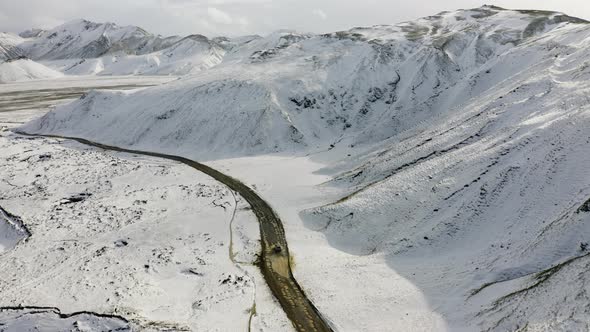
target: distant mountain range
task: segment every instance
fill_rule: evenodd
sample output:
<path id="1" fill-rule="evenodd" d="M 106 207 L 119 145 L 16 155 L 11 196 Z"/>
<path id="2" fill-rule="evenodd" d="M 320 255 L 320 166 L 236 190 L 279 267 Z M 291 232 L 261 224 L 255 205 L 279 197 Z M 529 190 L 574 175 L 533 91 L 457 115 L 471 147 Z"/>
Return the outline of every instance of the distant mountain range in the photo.
<path id="1" fill-rule="evenodd" d="M 20 45 L 32 60 L 49 60 L 79 58 L 96 58 L 101 56 L 118 52 L 136 55 L 151 53 L 168 47 L 182 39 L 178 37 L 164 37 L 153 35 L 138 27 L 132 26 L 121 27 L 112 23 L 96 23 L 84 20 L 75 20 L 47 31 L 33 30 L 22 34 L 31 36 L 31 38 Z"/>
<path id="2" fill-rule="evenodd" d="M 228 43 L 227 39 L 210 40 L 204 36 L 196 35 L 184 37 L 164 37 L 151 34 L 138 27 L 131 26 L 121 27 L 112 23 L 96 23 L 83 20 L 75 20 L 49 30 L 34 29 L 26 31 L 17 36 L 3 34 L 0 40 L 0 61 L 11 60 L 27 58 L 38 63 L 38 68 L 45 66 L 64 74 L 75 75 L 140 75 L 144 74 L 159 75 L 183 75 L 214 66 L 220 62 Z M 24 79 L 38 77 L 24 77 Z"/>

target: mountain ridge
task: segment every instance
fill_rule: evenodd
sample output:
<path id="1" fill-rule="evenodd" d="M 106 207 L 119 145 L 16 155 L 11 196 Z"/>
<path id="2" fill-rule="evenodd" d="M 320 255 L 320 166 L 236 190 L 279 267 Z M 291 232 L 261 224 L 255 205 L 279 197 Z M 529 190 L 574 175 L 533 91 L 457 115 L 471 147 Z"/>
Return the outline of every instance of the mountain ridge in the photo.
<path id="1" fill-rule="evenodd" d="M 66 74 L 107 75 L 184 75 L 209 69 L 226 61 L 241 60 L 246 56 L 243 52 L 251 51 L 250 58 L 261 61 L 293 43 L 310 38 L 362 39 L 366 42 L 375 44 L 395 42 L 391 34 L 398 34 L 398 40 L 404 39 L 408 42 L 428 40 L 435 47 L 445 47 L 449 37 L 449 26 L 442 34 L 437 31 L 448 22 L 440 22 L 443 17 L 453 16 L 457 20 L 465 20 L 476 24 L 493 16 L 508 13 L 518 14 L 529 18 L 529 25 L 522 30 L 522 35 L 503 42 L 507 43 L 525 39 L 543 30 L 548 26 L 564 23 L 583 24 L 588 22 L 559 12 L 528 10 L 510 10 L 494 6 L 485 5 L 478 8 L 441 13 L 412 21 L 389 25 L 378 25 L 371 27 L 357 27 L 349 30 L 323 34 L 299 33 L 295 31 L 277 31 L 264 37 L 256 36 L 248 36 L 233 38 L 219 37 L 211 38 L 196 34 L 182 37 L 178 36 L 165 37 L 149 33 L 141 27 L 133 26 L 120 26 L 111 22 L 97 23 L 82 19 L 72 20 L 50 30 L 31 29 L 22 33 L 25 37 L 18 46 L 27 57 Z M 425 33 L 438 34 L 440 38 L 428 38 Z M 183 43 L 187 44 L 187 38 L 193 41 L 193 45 L 178 46 Z M 112 63 L 124 59 L 125 66 Z M 175 48 L 183 51 L 174 52 Z M 172 56 L 175 60 L 169 63 Z"/>
<path id="2" fill-rule="evenodd" d="M 495 11 L 485 7 L 435 16 L 392 26 L 379 26 L 371 28 L 357 28 L 342 32 L 321 35 L 301 34 L 290 32 L 276 33 L 264 38 L 254 39 L 238 47 L 219 49 L 199 75 L 187 77 L 182 83 L 168 85 L 171 90 L 191 85 L 205 86 L 210 83 L 223 94 L 224 88 L 231 95 L 243 87 L 264 100 L 246 111 L 262 116 L 269 127 L 257 128 L 258 123 L 244 124 L 243 129 L 262 140 L 255 139 L 246 147 L 241 139 L 227 137 L 227 143 L 241 153 L 279 151 L 325 145 L 325 141 L 337 142 L 343 134 L 356 136 L 354 144 L 385 139 L 394 135 L 397 128 L 411 126 L 451 107 L 459 105 L 461 101 L 484 90 L 502 77 L 486 73 L 492 69 L 486 67 L 502 54 L 533 38 L 569 24 L 580 25 L 566 21 L 558 23 L 554 20 L 560 13 L 550 13 L 540 17 L 502 9 Z M 285 140 L 266 133 L 276 127 L 276 133 L 290 133 Z M 208 111 L 197 112 L 192 105 L 190 110 L 177 110 L 191 117 Z M 237 123 L 243 123 L 239 112 L 235 113 L 227 113 Z M 401 109 L 415 109 L 409 118 Z M 178 106 L 187 107 L 170 100 L 170 109 Z M 212 98 L 204 88 L 202 98 Z M 531 29 L 531 24 L 544 29 Z M 467 84 L 465 80 L 478 81 Z"/>

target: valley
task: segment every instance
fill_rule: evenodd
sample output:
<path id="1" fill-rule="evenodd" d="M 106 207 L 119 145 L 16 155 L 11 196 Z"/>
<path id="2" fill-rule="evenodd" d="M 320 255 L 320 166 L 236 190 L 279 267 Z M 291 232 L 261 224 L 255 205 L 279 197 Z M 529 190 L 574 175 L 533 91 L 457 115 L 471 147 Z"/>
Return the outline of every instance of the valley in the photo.
<path id="1" fill-rule="evenodd" d="M 209 37 L 198 35 L 162 37 L 132 26 L 76 20 L 50 30 L 16 36 L 0 35 L 0 59 L 11 66 L 0 86 L 0 138 L 2 230 L 9 229 L 0 240 L 0 324 L 74 324 L 72 317 L 82 315 L 89 331 L 101 331 L 100 323 L 121 330 L 382 331 L 585 331 L 590 328 L 589 244 L 590 152 L 590 22 L 560 12 L 510 9 L 488 6 L 450 11 L 398 24 L 361 27 L 330 33 L 306 33 L 282 30 L 265 36 Z M 18 61 L 32 61 L 58 74 L 50 76 L 11 75 Z M 32 311 L 16 320 L 18 309 Z"/>

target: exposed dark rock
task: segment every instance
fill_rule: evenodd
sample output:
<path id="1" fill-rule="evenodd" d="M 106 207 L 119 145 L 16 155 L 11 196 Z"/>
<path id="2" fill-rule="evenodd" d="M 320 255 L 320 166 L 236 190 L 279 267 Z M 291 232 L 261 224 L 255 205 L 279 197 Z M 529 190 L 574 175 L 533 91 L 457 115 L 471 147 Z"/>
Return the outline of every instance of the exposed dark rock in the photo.
<path id="1" fill-rule="evenodd" d="M 60 201 L 60 205 L 70 204 L 75 203 L 81 202 L 87 199 L 93 195 L 90 193 L 79 193 L 81 194 L 76 194 L 71 196 L 67 198 L 65 198 Z"/>

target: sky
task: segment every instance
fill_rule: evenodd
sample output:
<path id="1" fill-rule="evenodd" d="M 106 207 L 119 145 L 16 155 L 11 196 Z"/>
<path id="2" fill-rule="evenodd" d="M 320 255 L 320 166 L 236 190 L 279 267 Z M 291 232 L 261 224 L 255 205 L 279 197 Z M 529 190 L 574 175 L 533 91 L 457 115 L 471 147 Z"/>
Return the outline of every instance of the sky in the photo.
<path id="1" fill-rule="evenodd" d="M 555 10 L 590 20 L 590 0 L 511 0 L 507 1 L 437 0 L 289 0 L 18 0 L 0 0 L 0 31 L 11 32 L 20 32 L 30 28 L 51 28 L 68 21 L 82 18 L 97 22 L 112 22 L 122 25 L 138 25 L 151 32 L 164 35 L 185 35 L 198 33 L 209 36 L 235 36 L 253 34 L 264 35 L 280 29 L 289 29 L 304 32 L 330 32 L 348 29 L 357 26 L 369 26 L 377 24 L 393 24 L 435 14 L 441 11 L 478 7 L 484 4 L 491 4 L 507 8 Z"/>

